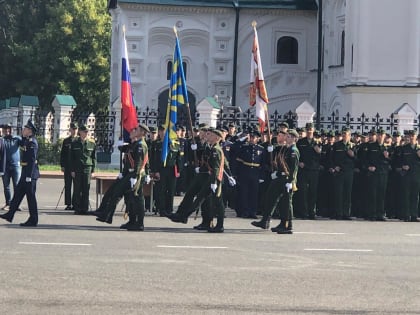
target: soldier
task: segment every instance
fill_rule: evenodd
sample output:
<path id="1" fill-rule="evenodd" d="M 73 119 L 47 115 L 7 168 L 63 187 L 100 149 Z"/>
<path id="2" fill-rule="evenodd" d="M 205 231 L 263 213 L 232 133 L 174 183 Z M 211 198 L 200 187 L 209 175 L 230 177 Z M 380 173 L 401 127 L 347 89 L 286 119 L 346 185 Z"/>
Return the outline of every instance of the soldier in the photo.
<path id="1" fill-rule="evenodd" d="M 13 190 L 15 191 L 21 175 L 20 156 L 19 143 L 21 143 L 20 137 L 12 135 L 12 128 L 10 124 L 7 124 L 2 127 L 4 143 L 6 154 L 6 163 L 4 171 L 4 175 L 2 176 L 4 191 L 5 200 L 5 204 L 2 208 L 2 210 L 9 210 L 10 206 L 9 208 L 11 198 L 10 179 L 12 179 L 13 186 Z"/>
<path id="2" fill-rule="evenodd" d="M 144 231 L 144 221 L 145 209 L 142 185 L 150 183 L 148 156 L 148 148 L 145 140 L 145 136 L 150 130 L 146 125 L 141 124 L 132 132 L 135 134 L 132 138 L 132 151 L 134 163 L 135 177 L 130 177 L 131 190 L 128 190 L 127 195 L 127 209 L 129 220 L 127 224 L 120 226 L 130 231 Z"/>
<path id="3" fill-rule="evenodd" d="M 7 213 L 0 215 L 0 218 L 4 219 L 9 222 L 12 222 L 14 215 L 23 199 L 24 196 L 26 195 L 30 215 L 27 221 L 20 224 L 20 226 L 27 227 L 35 227 L 38 223 L 38 212 L 36 196 L 36 188 L 37 180 L 39 177 L 39 171 L 37 162 L 38 150 L 38 144 L 35 135 L 37 130 L 30 119 L 22 130 L 22 138 L 19 142 L 22 149 L 21 160 L 20 164 L 22 167 L 22 173 L 10 204 L 10 209 Z"/>
<path id="4" fill-rule="evenodd" d="M 408 131 L 409 142 L 401 147 L 402 167 L 402 193 L 401 197 L 402 207 L 402 219 L 405 221 L 418 222 L 418 203 L 420 188 L 420 147 L 417 141 L 417 133 L 413 130 Z"/>
<path id="5" fill-rule="evenodd" d="M 71 145 L 71 162 L 70 166 L 71 174 L 74 180 L 74 189 L 72 201 L 75 213 L 73 214 L 80 215 L 88 214 L 89 202 L 89 194 L 91 177 L 94 172 L 96 165 L 96 145 L 94 139 L 87 139 L 88 131 L 87 127 L 84 125 L 80 125 L 79 132 L 80 137 L 74 140 Z"/>
<path id="6" fill-rule="evenodd" d="M 369 220 L 384 221 L 386 220 L 384 207 L 386 187 L 387 186 L 388 174 L 390 167 L 390 158 L 387 145 L 386 147 L 384 143 L 385 135 L 385 130 L 379 130 L 379 131 L 376 137 L 376 141 L 369 143 L 367 147 L 366 158 L 367 178 L 367 207 L 368 213 L 367 215 Z"/>
<path id="7" fill-rule="evenodd" d="M 66 207 L 65 210 L 74 210 L 72 206 L 72 196 L 71 191 L 72 189 L 73 179 L 71 175 L 70 165 L 71 161 L 70 162 L 71 152 L 71 144 L 77 137 L 77 133 L 78 127 L 77 122 L 71 122 L 69 132 L 70 132 L 70 136 L 64 139 L 62 145 L 60 159 L 61 170 L 64 174 L 64 180 L 65 202 Z"/>
<path id="8" fill-rule="evenodd" d="M 335 214 L 331 217 L 340 220 L 351 220 L 350 213 L 351 196 L 353 179 L 354 163 L 355 154 L 354 151 L 354 145 L 350 142 L 351 134 L 349 128 L 343 128 L 342 133 L 342 140 L 334 143 L 330 156 L 329 170 L 333 177 L 334 206 Z"/>
<path id="9" fill-rule="evenodd" d="M 397 131 L 393 133 L 393 141 L 391 146 L 389 149 L 391 161 L 391 170 L 389 174 L 389 178 L 387 188 L 386 199 L 387 197 L 386 204 L 387 205 L 386 212 L 388 218 L 401 218 L 401 206 L 400 199 L 402 191 L 401 190 L 402 183 L 401 178 L 402 170 L 401 139 L 401 133 Z"/>
<path id="10" fill-rule="evenodd" d="M 313 123 L 306 123 L 306 137 L 298 140 L 296 144 L 300 154 L 298 178 L 299 196 L 301 198 L 299 204 L 302 207 L 299 210 L 299 216 L 303 218 L 315 219 L 316 207 L 316 202 L 318 190 L 319 173 L 320 165 L 320 160 L 322 149 L 322 145 L 314 137 L 314 133 L 315 129 Z"/>
<path id="11" fill-rule="evenodd" d="M 97 221 L 112 224 L 113 217 L 117 204 L 124 195 L 127 204 L 131 206 L 127 206 L 127 210 L 133 205 L 130 203 L 137 199 L 130 196 L 131 188 L 133 188 L 136 177 L 137 177 L 138 165 L 143 165 L 138 161 L 143 160 L 146 166 L 139 168 L 147 170 L 147 175 L 148 175 L 148 151 L 145 152 L 147 145 L 144 139 L 144 133 L 149 132 L 149 128 L 141 123 L 138 128 L 133 128 L 130 132 L 130 144 L 125 144 L 119 148 L 123 154 L 123 169 L 121 174 L 119 174 L 118 178 L 108 190 L 102 200 L 100 207 L 91 214 L 97 216 Z M 150 183 L 150 177 L 146 175 L 147 179 L 146 184 Z M 139 189 L 136 197 L 140 196 L 141 197 Z M 126 228 L 125 224 L 120 228 Z"/>
<path id="12" fill-rule="evenodd" d="M 272 180 L 264 197 L 264 203 L 263 216 L 261 220 L 251 222 L 252 225 L 264 229 L 268 229 L 270 225 L 270 219 L 280 201 L 280 224 L 270 230 L 279 234 L 292 234 L 293 202 L 293 193 L 296 189 L 299 157 L 299 152 L 295 144 L 299 136 L 295 130 L 291 129 L 287 131 L 286 142 L 284 146 L 284 131 L 279 132 L 280 136 L 278 138 L 279 144 L 276 148 L 275 153 L 275 169 L 271 176 Z"/>

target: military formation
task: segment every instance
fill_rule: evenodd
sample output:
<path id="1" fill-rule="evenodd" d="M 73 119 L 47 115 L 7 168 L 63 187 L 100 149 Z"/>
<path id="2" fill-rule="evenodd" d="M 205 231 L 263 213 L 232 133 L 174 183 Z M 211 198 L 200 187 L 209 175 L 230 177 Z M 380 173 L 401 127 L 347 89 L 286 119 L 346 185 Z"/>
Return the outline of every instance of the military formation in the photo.
<path id="1" fill-rule="evenodd" d="M 177 138 L 170 142 L 166 162 L 162 162 L 162 143 L 166 131 L 165 126 L 151 127 L 141 124 L 130 132 L 130 142 L 117 145 L 122 157 L 122 170 L 104 196 L 98 209 L 90 212 L 89 195 L 91 178 L 96 166 L 96 143 L 87 137 L 87 126 L 70 123 L 70 136 L 63 141 L 60 163 L 64 175 L 65 209 L 73 211 L 77 215 L 95 215 L 97 221 L 111 224 L 118 203 L 123 197 L 128 221 L 120 227 L 130 231 L 144 231 L 144 218 L 146 209 L 167 218 L 176 223 L 187 223 L 190 216 L 201 212 L 202 222 L 193 228 L 219 234 L 224 232 L 225 207 L 233 209 L 238 217 L 253 220 L 249 223 L 258 228 L 269 229 L 271 219 L 279 219 L 279 224 L 270 230 L 279 234 L 293 234 L 293 218 L 314 220 L 322 217 L 339 220 L 350 220 L 358 218 L 374 221 L 385 221 L 389 219 L 417 222 L 419 214 L 420 170 L 420 147 L 418 134 L 412 130 L 402 135 L 397 132 L 390 135 L 381 129 L 373 129 L 366 134 L 352 133 L 347 127 L 338 132 L 316 131 L 312 123 L 308 123 L 305 128 L 291 129 L 285 121 L 275 130 L 260 131 L 254 128 L 239 130 L 232 124 L 215 129 L 204 124 L 192 129 L 192 136 L 186 136 L 186 127 L 177 126 Z M 38 176 L 36 128 L 29 120 L 22 132 L 22 138 L 13 138 L 7 132 L 7 126 L 3 126 L 3 136 L 0 142 L 0 170 L 4 185 L 10 184 L 10 177 L 15 182 L 13 165 L 16 153 L 9 148 L 20 147 L 20 164 L 23 173 L 17 181 L 13 198 L 5 185 L 6 212 L 0 216 L 11 223 L 24 195 L 28 198 L 30 217 L 22 226 L 37 226 L 38 220 L 35 193 Z M 183 197 L 178 209 L 174 209 L 174 199 L 176 195 Z"/>

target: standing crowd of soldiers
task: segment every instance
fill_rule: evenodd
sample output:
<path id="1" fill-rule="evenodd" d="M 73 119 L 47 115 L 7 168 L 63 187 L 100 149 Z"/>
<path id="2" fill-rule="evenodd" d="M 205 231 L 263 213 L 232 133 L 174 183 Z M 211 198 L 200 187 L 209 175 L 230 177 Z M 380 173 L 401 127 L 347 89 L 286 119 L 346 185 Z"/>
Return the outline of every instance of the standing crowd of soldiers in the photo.
<path id="1" fill-rule="evenodd" d="M 66 210 L 71 210 L 78 215 L 91 214 L 96 216 L 98 221 L 111 224 L 118 202 L 124 197 L 128 221 L 120 227 L 129 230 L 140 231 L 144 229 L 144 216 L 147 209 L 178 223 L 187 223 L 189 216 L 201 210 L 202 222 L 193 228 L 221 234 L 224 230 L 225 207 L 234 209 L 238 217 L 261 220 L 250 222 L 254 226 L 269 230 L 271 218 L 280 218 L 280 224 L 270 229 L 279 234 L 292 234 L 292 218 L 311 219 L 326 217 L 339 220 L 351 220 L 356 217 L 376 221 L 382 221 L 392 218 L 414 222 L 418 221 L 420 184 L 420 146 L 416 132 L 411 130 L 402 136 L 397 132 L 391 135 L 382 130 L 373 129 L 367 134 L 351 133 L 350 129 L 344 128 L 339 132 L 317 132 L 311 122 L 304 128 L 291 130 L 285 121 L 271 133 L 269 129 L 262 133 L 253 127 L 239 132 L 233 124 L 216 129 L 203 124 L 193 130 L 191 137 L 186 137 L 186 129 L 182 126 L 177 126 L 177 139 L 171 140 L 165 162 L 162 161 L 162 144 L 166 130 L 164 125 L 155 128 L 140 124 L 130 132 L 130 142 L 118 145 L 122 155 L 122 171 L 105 194 L 98 209 L 89 212 L 89 200 L 90 180 L 96 166 L 96 143 L 87 137 L 88 129 L 83 125 L 79 127 L 73 122 L 70 126 L 70 136 L 63 141 L 61 153 L 61 167 L 64 174 Z M 36 181 L 39 176 L 37 161 L 37 144 L 34 135 L 37 129 L 29 120 L 20 138 L 13 138 L 7 132 L 7 126 L 3 126 L 4 137 L 0 141 L 0 170 L 4 185 L 9 184 L 11 177 L 16 186 L 14 198 L 10 201 L 10 188 L 5 190 L 6 203 L 3 209 L 9 211 L 0 217 L 11 222 L 24 195 L 29 199 L 30 217 L 24 226 L 36 226 L 38 221 L 35 195 Z M 20 157 L 24 181 L 16 179 L 13 163 L 17 151 L 9 148 L 19 147 L 24 148 Z M 174 195 L 183 196 L 179 207 L 174 211 Z M 218 220 L 213 227 L 213 218 Z"/>

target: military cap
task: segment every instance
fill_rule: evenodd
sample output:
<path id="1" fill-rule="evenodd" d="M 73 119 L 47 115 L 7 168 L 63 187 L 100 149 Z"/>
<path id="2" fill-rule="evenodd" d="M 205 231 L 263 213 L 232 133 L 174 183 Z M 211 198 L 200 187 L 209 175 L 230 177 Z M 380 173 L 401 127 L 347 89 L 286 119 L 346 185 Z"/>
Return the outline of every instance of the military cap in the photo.
<path id="1" fill-rule="evenodd" d="M 287 122 L 281 122 L 279 125 L 279 127 L 289 128 L 289 126 Z"/>
<path id="2" fill-rule="evenodd" d="M 230 128 L 234 128 L 236 126 L 232 123 L 229 123 L 228 127 Z"/>
<path id="3" fill-rule="evenodd" d="M 73 129 L 78 129 L 78 123 L 76 122 L 71 122 L 70 124 L 70 128 Z"/>
<path id="4" fill-rule="evenodd" d="M 355 131 L 353 134 L 354 136 L 359 137 L 361 136 L 361 133 L 359 131 Z"/>
<path id="5" fill-rule="evenodd" d="M 7 123 L 5 124 L 4 124 L 0 127 L 7 129 L 11 129 L 12 128 L 11 124 Z"/>
<path id="6" fill-rule="evenodd" d="M 373 127 L 369 132 L 369 134 L 374 135 L 378 134 L 377 133 L 377 132 Z"/>
<path id="7" fill-rule="evenodd" d="M 279 130 L 277 134 L 283 134 L 287 135 L 288 133 L 289 132 L 285 131 L 280 130 L 280 132 Z"/>
<path id="8" fill-rule="evenodd" d="M 334 130 L 330 130 L 327 134 L 327 137 L 335 137 L 335 131 Z"/>
<path id="9" fill-rule="evenodd" d="M 319 131 L 315 130 L 314 133 L 314 137 L 320 137 L 321 135 L 321 133 Z"/>
<path id="10" fill-rule="evenodd" d="M 219 137 L 221 137 L 222 139 L 223 135 L 222 132 L 220 130 L 213 128 L 209 128 L 208 131 L 211 132 Z"/>
<path id="11" fill-rule="evenodd" d="M 288 131 L 288 135 L 289 134 L 295 137 L 295 138 L 299 138 L 299 135 L 297 131 L 293 129 L 289 129 Z"/>
<path id="12" fill-rule="evenodd" d="M 199 125 L 199 129 L 204 130 L 205 130 L 209 129 L 209 125 L 205 124 L 206 123 L 202 123 L 200 124 Z"/>
<path id="13" fill-rule="evenodd" d="M 219 129 L 224 132 L 228 132 L 228 128 L 224 126 L 223 126 Z"/>
<path id="14" fill-rule="evenodd" d="M 351 129 L 347 127 L 343 127 L 341 131 L 341 133 L 346 133 L 351 131 Z"/>
<path id="15" fill-rule="evenodd" d="M 250 133 L 250 136 L 259 137 L 261 137 L 261 133 L 257 130 L 252 130 L 248 133 Z"/>
<path id="16" fill-rule="evenodd" d="M 402 135 L 401 134 L 399 131 L 395 131 L 392 136 L 394 137 L 398 137 Z"/>
<path id="17" fill-rule="evenodd" d="M 82 124 L 81 126 L 80 124 L 79 131 L 86 132 L 88 131 L 88 129 L 86 125 L 84 124 Z"/>
<path id="18" fill-rule="evenodd" d="M 139 126 L 139 127 L 148 133 L 150 133 L 150 130 L 148 126 L 144 124 L 140 123 Z"/>
<path id="19" fill-rule="evenodd" d="M 195 127 L 193 128 L 193 132 L 199 132 L 199 128 Z"/>
<path id="20" fill-rule="evenodd" d="M 306 123 L 305 127 L 306 129 L 310 129 L 314 128 L 314 124 L 311 122 L 307 122 L 309 123 Z"/>
<path id="21" fill-rule="evenodd" d="M 150 128 L 149 126 L 150 133 L 156 133 L 157 132 L 156 127 L 152 126 Z"/>
<path id="22" fill-rule="evenodd" d="M 406 134 L 411 136 L 412 135 L 416 135 L 417 134 L 415 130 L 409 130 L 406 132 L 408 133 Z"/>
<path id="23" fill-rule="evenodd" d="M 24 126 L 26 128 L 28 128 L 32 130 L 32 131 L 34 135 L 37 131 L 37 129 L 33 123 L 31 119 L 30 118 Z"/>
<path id="24" fill-rule="evenodd" d="M 158 130 L 161 130 L 159 131 L 164 130 L 166 129 L 166 126 L 163 124 L 162 124 L 158 126 Z"/>
<path id="25" fill-rule="evenodd" d="M 376 132 L 379 134 L 386 134 L 386 131 L 385 130 L 381 128 L 382 129 L 380 129 Z"/>

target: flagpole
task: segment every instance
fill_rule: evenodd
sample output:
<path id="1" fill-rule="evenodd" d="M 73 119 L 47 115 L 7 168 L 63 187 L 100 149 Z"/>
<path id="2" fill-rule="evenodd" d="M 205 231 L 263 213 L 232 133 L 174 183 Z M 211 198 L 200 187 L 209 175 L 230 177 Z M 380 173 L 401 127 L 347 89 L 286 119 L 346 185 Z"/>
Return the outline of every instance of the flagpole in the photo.
<path id="1" fill-rule="evenodd" d="M 123 128 L 123 106 L 121 106 L 120 115 L 121 119 L 120 120 L 120 138 L 123 143 L 124 143 Z M 120 166 L 119 168 L 121 174 L 123 170 L 123 153 L 121 149 L 120 151 Z M 123 42 L 125 39 L 125 24 L 124 24 L 122 29 L 123 33 Z M 121 89 L 120 91 L 120 102 L 121 100 Z M 122 55 L 120 58 L 120 62 L 121 64 Z"/>
<path id="2" fill-rule="evenodd" d="M 189 125 L 191 136 L 191 140 L 192 144 L 196 144 L 195 139 L 193 134 L 193 130 L 192 119 L 189 102 L 189 100 L 186 104 L 187 110 L 187 114 Z M 196 150 L 193 150 L 194 160 L 194 165 L 195 167 L 198 166 L 198 162 Z M 174 24 L 173 28 L 175 35 L 178 39 L 178 33 L 175 25 Z M 183 67 L 182 63 L 181 66 L 182 67 Z"/>
<path id="3" fill-rule="evenodd" d="M 269 119 L 267 106 L 264 106 L 265 120 L 266 118 L 268 133 L 268 140 L 269 144 L 267 145 L 271 145 L 271 132 L 270 123 Z M 269 151 L 271 171 L 272 169 L 273 171 L 273 153 Z M 256 30 L 257 23 L 254 19 L 251 24 L 254 30 L 254 33 L 255 35 L 257 31 Z M 263 65 L 259 65 L 260 67 Z M 261 131 L 264 132 L 264 130 Z M 259 47 L 259 42 L 258 45 Z"/>

